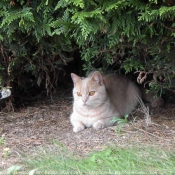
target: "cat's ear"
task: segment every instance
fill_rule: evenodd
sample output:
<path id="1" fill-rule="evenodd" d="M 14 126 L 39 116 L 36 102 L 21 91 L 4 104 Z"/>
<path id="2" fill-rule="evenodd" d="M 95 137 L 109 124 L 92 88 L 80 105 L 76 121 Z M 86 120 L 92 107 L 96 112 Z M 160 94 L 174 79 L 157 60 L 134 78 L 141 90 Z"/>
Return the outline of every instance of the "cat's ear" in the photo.
<path id="1" fill-rule="evenodd" d="M 81 78 L 75 74 L 73 73 L 71 73 L 71 76 L 74 83 L 75 84 L 80 81 L 81 81 Z"/>
<path id="2" fill-rule="evenodd" d="M 100 72 L 96 71 L 95 71 L 92 76 L 91 79 L 91 80 L 96 82 L 102 86 L 104 83 L 103 78 Z"/>

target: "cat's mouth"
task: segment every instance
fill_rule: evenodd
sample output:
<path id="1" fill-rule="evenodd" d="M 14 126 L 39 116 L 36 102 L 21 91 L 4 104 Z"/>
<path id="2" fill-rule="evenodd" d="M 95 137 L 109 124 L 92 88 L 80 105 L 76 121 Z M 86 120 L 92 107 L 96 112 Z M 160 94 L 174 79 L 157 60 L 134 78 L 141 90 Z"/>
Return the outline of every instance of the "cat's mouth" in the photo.
<path id="1" fill-rule="evenodd" d="M 86 103 L 83 103 L 83 106 L 87 106 Z"/>

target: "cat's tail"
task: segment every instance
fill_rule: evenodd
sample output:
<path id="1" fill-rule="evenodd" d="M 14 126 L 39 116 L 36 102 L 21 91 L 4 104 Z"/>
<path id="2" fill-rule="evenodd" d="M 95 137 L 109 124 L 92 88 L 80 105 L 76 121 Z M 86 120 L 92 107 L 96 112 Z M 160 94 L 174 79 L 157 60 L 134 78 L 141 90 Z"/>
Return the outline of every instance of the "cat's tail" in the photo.
<path id="1" fill-rule="evenodd" d="M 156 93 L 152 92 L 151 91 L 147 93 L 145 89 L 143 88 L 140 89 L 142 93 L 142 98 L 143 100 L 151 103 L 152 107 L 160 107 L 164 105 L 164 101 L 163 98 L 159 97 L 156 97 Z"/>

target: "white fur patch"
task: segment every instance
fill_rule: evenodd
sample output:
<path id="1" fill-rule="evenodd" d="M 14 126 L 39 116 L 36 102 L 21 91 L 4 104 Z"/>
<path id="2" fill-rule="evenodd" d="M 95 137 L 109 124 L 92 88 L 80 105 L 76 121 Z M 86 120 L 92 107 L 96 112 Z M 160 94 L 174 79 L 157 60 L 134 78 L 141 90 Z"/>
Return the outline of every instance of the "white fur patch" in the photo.
<path id="1" fill-rule="evenodd" d="M 11 94 L 11 90 L 9 89 L 2 89 L 0 92 L 1 96 L 0 99 L 3 99 L 9 97 Z"/>

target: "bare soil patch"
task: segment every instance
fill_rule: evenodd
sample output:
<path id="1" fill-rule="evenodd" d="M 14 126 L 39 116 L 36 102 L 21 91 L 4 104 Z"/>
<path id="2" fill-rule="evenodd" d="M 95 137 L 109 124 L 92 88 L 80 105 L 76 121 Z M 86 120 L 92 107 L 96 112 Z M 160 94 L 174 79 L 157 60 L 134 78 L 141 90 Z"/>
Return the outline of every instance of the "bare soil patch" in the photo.
<path id="1" fill-rule="evenodd" d="M 11 113 L 0 113 L 0 136 L 5 135 L 5 144 L 0 144 L 0 171 L 5 169 L 10 166 L 18 163 L 23 154 L 29 154 L 33 151 L 37 150 L 37 148 L 43 148 L 48 145 L 53 151 L 54 147 L 53 140 L 62 144 L 63 145 L 74 154 L 79 155 L 85 155 L 95 150 L 101 150 L 110 145 L 127 146 L 134 145 L 153 145 L 171 150 L 174 150 L 175 140 L 175 104 L 167 104 L 162 108 L 150 110 L 151 119 L 151 123 L 147 126 L 144 118 L 144 114 L 138 111 L 133 114 L 133 118 L 137 117 L 135 121 L 125 124 L 120 133 L 116 131 L 117 126 L 115 126 L 96 131 L 92 128 L 88 128 L 82 132 L 76 134 L 72 131 L 72 127 L 69 120 L 69 116 L 72 110 L 72 96 L 70 93 L 62 95 L 59 91 L 53 100 L 48 99 L 38 103 L 36 103 L 29 107 L 21 109 L 17 112 Z M 5 147 L 9 147 L 9 154 L 6 159 L 3 154 Z"/>

